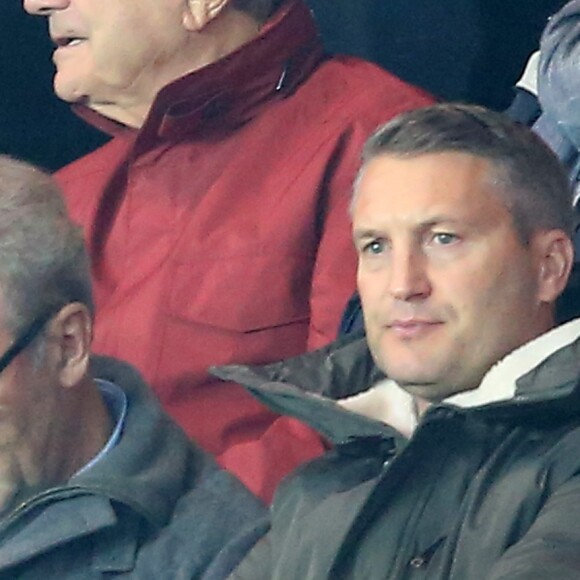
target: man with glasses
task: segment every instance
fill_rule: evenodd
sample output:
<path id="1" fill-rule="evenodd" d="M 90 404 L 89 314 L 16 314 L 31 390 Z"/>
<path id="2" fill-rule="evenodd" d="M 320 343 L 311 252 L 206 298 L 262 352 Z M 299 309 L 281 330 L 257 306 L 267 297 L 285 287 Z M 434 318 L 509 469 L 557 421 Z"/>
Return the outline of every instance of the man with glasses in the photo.
<path id="1" fill-rule="evenodd" d="M 49 176 L 26 164 L 0 156 L 0 349 L 5 353 L 0 358 L 0 578 L 91 578 L 95 577 L 162 578 L 218 578 L 228 572 L 244 550 L 263 511 L 255 498 L 232 476 L 218 469 L 209 457 L 191 444 L 185 434 L 164 414 L 154 396 L 130 366 L 111 359 L 96 359 L 89 373 L 93 310 L 88 262 L 80 232 L 68 218 L 60 193 Z"/>

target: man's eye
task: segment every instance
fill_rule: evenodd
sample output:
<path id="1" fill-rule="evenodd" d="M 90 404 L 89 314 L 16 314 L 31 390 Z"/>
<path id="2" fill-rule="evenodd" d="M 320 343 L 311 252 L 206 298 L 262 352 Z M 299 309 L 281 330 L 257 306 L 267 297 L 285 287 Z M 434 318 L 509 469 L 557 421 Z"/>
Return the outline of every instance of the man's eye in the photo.
<path id="1" fill-rule="evenodd" d="M 365 253 L 373 255 L 377 255 L 381 254 L 384 250 L 385 245 L 382 240 L 373 240 L 368 243 L 364 245 L 362 249 L 364 254 Z"/>
<path id="2" fill-rule="evenodd" d="M 458 236 L 454 234 L 443 232 L 439 233 L 434 233 L 432 238 L 435 243 L 439 245 L 449 245 L 458 241 Z"/>

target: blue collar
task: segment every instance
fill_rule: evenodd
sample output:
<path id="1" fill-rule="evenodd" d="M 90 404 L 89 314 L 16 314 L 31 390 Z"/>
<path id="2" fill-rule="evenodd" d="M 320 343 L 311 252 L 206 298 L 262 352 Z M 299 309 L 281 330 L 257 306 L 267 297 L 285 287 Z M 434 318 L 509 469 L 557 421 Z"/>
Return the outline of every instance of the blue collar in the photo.
<path id="1" fill-rule="evenodd" d="M 111 418 L 115 425 L 113 430 L 107 442 L 97 455 L 91 459 L 88 463 L 75 473 L 75 477 L 87 471 L 102 459 L 118 442 L 122 433 L 128 406 L 126 394 L 118 385 L 102 379 L 95 379 Z"/>

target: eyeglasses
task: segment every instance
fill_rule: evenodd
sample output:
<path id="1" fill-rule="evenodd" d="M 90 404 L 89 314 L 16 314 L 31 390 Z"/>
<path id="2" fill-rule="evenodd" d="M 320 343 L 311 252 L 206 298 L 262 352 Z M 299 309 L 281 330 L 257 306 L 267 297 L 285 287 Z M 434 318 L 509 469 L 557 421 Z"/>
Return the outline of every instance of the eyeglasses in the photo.
<path id="1" fill-rule="evenodd" d="M 0 358 L 0 373 L 2 373 L 23 350 L 30 345 L 32 341 L 36 338 L 53 315 L 53 313 L 49 311 L 35 318 L 29 326 L 25 327 L 23 331 L 19 334 L 12 344 Z"/>

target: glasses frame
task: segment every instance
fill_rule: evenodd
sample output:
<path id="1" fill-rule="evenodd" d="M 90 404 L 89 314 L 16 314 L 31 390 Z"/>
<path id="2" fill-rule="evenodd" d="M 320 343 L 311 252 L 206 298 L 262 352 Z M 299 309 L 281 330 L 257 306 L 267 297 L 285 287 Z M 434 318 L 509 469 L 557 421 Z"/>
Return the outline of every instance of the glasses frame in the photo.
<path id="1" fill-rule="evenodd" d="M 4 371 L 23 350 L 27 348 L 40 333 L 48 322 L 53 317 L 53 312 L 47 312 L 35 318 L 16 338 L 12 344 L 4 353 L 0 358 L 0 374 Z"/>

